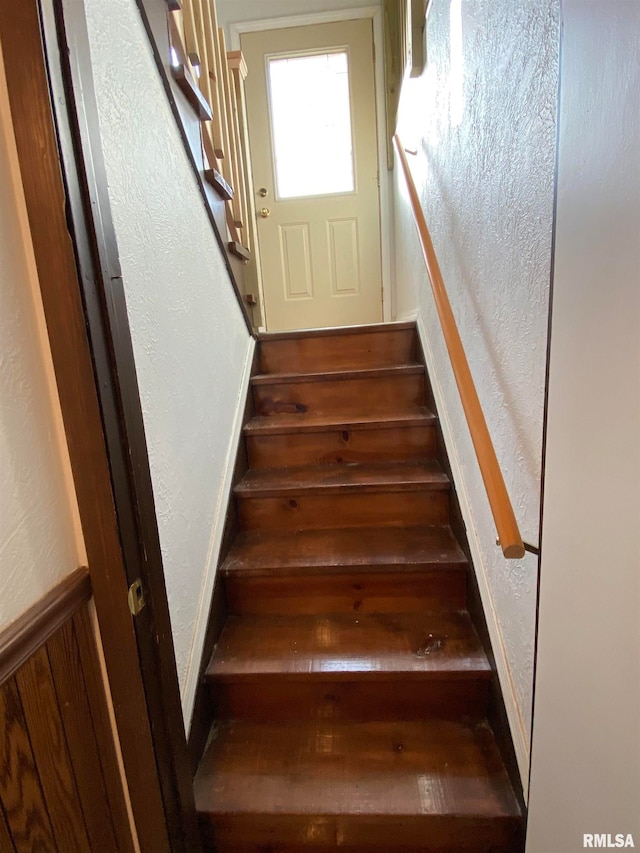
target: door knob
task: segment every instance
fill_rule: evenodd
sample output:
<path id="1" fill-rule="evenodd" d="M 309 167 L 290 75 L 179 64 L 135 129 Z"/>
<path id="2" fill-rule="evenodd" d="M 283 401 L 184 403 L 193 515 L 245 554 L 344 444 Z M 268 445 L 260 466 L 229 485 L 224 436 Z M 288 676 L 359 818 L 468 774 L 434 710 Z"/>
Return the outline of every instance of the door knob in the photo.
<path id="1" fill-rule="evenodd" d="M 271 212 L 269 208 L 263 207 L 264 208 L 260 209 L 259 213 L 262 218 L 267 218 L 270 216 Z"/>
<path id="2" fill-rule="evenodd" d="M 267 188 L 263 187 L 258 190 L 258 195 L 263 198 L 267 196 L 268 192 Z"/>

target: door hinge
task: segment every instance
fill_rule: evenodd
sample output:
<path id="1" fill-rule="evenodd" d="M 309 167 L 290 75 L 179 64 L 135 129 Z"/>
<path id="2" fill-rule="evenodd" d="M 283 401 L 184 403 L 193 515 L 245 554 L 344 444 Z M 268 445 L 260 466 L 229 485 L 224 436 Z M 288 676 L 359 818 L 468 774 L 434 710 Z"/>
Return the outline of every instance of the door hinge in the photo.
<path id="1" fill-rule="evenodd" d="M 141 579 L 137 578 L 130 586 L 128 592 L 128 602 L 130 611 L 133 616 L 137 616 L 146 604 Z"/>

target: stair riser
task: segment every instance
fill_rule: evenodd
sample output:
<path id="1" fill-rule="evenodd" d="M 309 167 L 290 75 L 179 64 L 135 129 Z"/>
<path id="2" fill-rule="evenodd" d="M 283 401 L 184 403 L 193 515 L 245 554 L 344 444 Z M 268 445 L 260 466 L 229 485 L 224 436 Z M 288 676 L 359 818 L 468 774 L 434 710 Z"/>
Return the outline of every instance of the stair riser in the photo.
<path id="1" fill-rule="evenodd" d="M 222 717 L 259 721 L 342 720 L 362 721 L 403 719 L 414 720 L 433 718 L 454 720 L 462 718 L 479 719 L 486 714 L 488 691 L 488 680 L 476 678 L 428 680 L 416 680 L 407 675 L 388 681 L 383 678 L 372 681 L 356 680 L 347 682 L 326 680 L 291 681 L 268 675 L 248 681 L 231 683 L 211 681 L 211 693 L 218 715 Z"/>
<path id="2" fill-rule="evenodd" d="M 425 405 L 425 395 L 424 376 L 420 374 L 409 374 L 400 376 L 344 379 L 327 379 L 314 381 L 255 384 L 253 390 L 256 414 L 266 416 L 276 413 L 312 412 L 339 413 L 341 417 L 362 413 L 364 400 L 368 414 L 383 414 L 415 411 L 415 409 Z"/>
<path id="3" fill-rule="evenodd" d="M 452 612 L 466 607 L 466 575 L 463 569 L 436 570 L 421 572 L 366 572 L 335 574 L 297 575 L 270 577 L 238 578 L 232 575 L 225 580 L 230 612 L 241 614 L 278 614 L 367 613 L 399 613 L 443 610 Z"/>
<path id="4" fill-rule="evenodd" d="M 342 853 L 482 853 L 512 853 L 521 849 L 521 834 L 517 818 L 497 816 L 486 818 L 451 815 L 442 816 L 427 813 L 423 815 L 373 817 L 346 815 L 271 815 L 254 814 L 201 816 L 201 827 L 206 848 L 223 853 L 299 853 L 306 850 L 316 853 L 329 853 L 338 850 Z M 425 811 L 437 808 L 430 796 L 425 801 Z"/>
<path id="5" fill-rule="evenodd" d="M 415 329 L 404 329 L 329 336 L 325 335 L 312 337 L 269 341 L 264 339 L 260 344 L 260 373 L 315 372 L 348 369 L 375 368 L 410 363 L 414 360 L 415 346 Z"/>
<path id="6" fill-rule="evenodd" d="M 449 496 L 447 491 L 430 491 L 351 493 L 339 493 L 293 497 L 239 498 L 238 503 L 240 520 L 244 529 L 277 531 L 336 528 L 367 526 L 392 526 L 448 523 Z"/>
<path id="7" fill-rule="evenodd" d="M 246 441 L 249 457 L 249 463 L 252 468 L 270 468 L 314 464 L 318 465 L 355 462 L 418 461 L 435 457 L 435 426 L 415 426 L 401 428 L 341 430 L 308 433 L 248 436 Z"/>

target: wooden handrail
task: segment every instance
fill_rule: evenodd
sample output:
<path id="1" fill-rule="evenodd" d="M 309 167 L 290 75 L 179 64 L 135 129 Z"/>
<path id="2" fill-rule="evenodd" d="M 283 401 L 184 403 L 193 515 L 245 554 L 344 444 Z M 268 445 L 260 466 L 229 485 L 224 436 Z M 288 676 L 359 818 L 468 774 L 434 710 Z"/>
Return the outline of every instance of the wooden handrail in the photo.
<path id="1" fill-rule="evenodd" d="M 472 377 L 467 359 L 456 323 L 419 198 L 402 143 L 396 133 L 394 142 L 407 184 L 413 214 L 434 297 L 436 307 L 464 411 L 498 534 L 499 543 L 505 558 L 520 558 L 524 556 L 525 550 L 495 451 Z"/>

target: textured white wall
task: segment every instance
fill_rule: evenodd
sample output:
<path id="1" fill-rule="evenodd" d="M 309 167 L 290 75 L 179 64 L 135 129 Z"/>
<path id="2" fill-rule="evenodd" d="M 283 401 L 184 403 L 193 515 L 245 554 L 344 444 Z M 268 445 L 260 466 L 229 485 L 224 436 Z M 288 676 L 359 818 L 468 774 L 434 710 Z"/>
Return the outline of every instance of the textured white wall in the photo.
<path id="1" fill-rule="evenodd" d="M 422 77 L 404 81 L 398 127 L 406 146 L 418 149 L 418 155 L 409 158 L 496 451 L 524 538 L 535 545 L 538 539 L 542 428 L 550 267 L 558 69 L 559 15 L 558 0 L 477 0 L 461 3 L 431 0 L 427 30 L 428 62 Z M 396 167 L 396 269 L 398 318 L 418 313 L 458 488 L 521 770 L 525 779 L 528 767 L 536 595 L 536 559 L 529 555 L 520 561 L 505 561 L 495 543 L 496 533 L 439 326 L 409 207 L 403 178 Z"/>
<path id="2" fill-rule="evenodd" d="M 640 120 L 640 5 L 636 2 L 563 0 L 563 35 L 559 127 L 558 200 L 551 339 L 538 646 L 527 852 L 532 853 L 577 853 L 583 849 L 583 833 L 634 833 L 635 848 L 640 847 Z"/>
<path id="3" fill-rule="evenodd" d="M 232 441 L 245 370 L 252 344 L 165 95 L 134 0 L 86 0 L 86 9 L 110 199 L 118 243 L 142 403 L 179 678 L 186 722 L 190 717 L 227 496 L 225 479 L 235 450 Z"/>
<path id="4" fill-rule="evenodd" d="M 10 115 L 2 57 L 0 52 L 0 245 L 0 628 L 6 626 L 85 561 L 80 535 L 68 457 L 42 310 Z"/>

